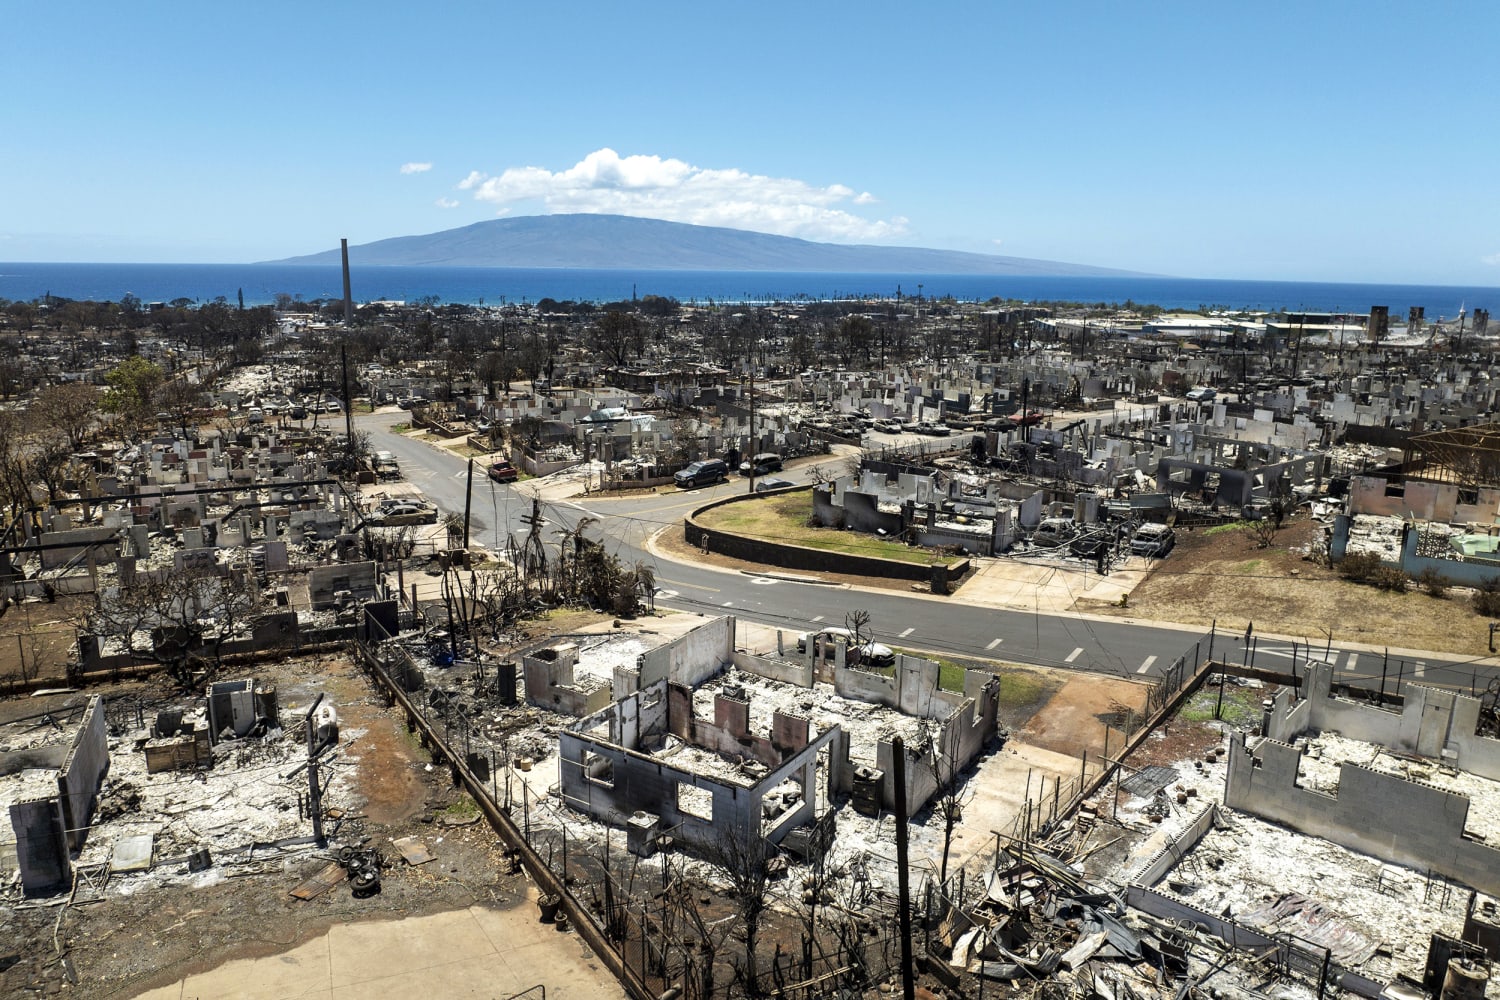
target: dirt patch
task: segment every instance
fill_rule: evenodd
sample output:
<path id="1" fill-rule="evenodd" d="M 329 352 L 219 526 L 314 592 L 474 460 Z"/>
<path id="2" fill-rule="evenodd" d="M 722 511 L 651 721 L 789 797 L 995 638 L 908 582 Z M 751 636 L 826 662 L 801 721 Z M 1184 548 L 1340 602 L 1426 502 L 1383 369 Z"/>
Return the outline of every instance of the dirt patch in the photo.
<path id="1" fill-rule="evenodd" d="M 38 679 L 61 682 L 65 680 L 67 663 L 76 639 L 76 624 L 92 601 L 83 595 L 60 595 L 55 602 L 31 600 L 5 608 L 0 615 L 0 686 L 16 681 Z"/>
<path id="2" fill-rule="evenodd" d="M 993 670 L 1001 679 L 999 716 L 1001 725 L 1012 731 L 1023 729 L 1050 700 L 1067 679 L 1067 675 L 1061 671 L 1006 664 Z"/>
<path id="3" fill-rule="evenodd" d="M 1333 630 L 1332 641 L 1487 656 L 1488 620 L 1473 613 L 1460 591 L 1443 600 L 1414 589 L 1404 595 L 1342 580 L 1336 572 L 1302 555 L 1323 527 L 1305 516 L 1288 522 L 1270 548 L 1259 548 L 1255 535 L 1249 528 L 1179 531 L 1177 548 L 1129 596 L 1127 608 L 1101 603 L 1087 609 L 1093 613 L 1207 626 L 1216 622 L 1221 630 L 1242 632 L 1251 621 L 1259 631 L 1300 637 L 1319 646 L 1328 640 L 1327 628 Z"/>
<path id="4" fill-rule="evenodd" d="M 359 672 L 346 659 L 333 662 L 324 674 L 326 688 L 339 709 L 341 727 L 364 732 L 346 752 L 372 764 L 358 768 L 354 784 L 362 801 L 366 821 L 380 826 L 397 825 L 416 818 L 424 812 L 430 795 L 429 783 L 424 779 L 430 758 L 407 732 L 399 716 L 386 710 Z"/>
<path id="5" fill-rule="evenodd" d="M 1103 753 L 1105 742 L 1105 726 L 1117 727 L 1127 713 L 1138 712 L 1145 702 L 1148 688 L 1144 683 L 1097 675 L 1073 675 L 1063 684 L 1015 735 L 1028 744 L 1080 758 L 1086 749 L 1092 755 Z M 1123 744 L 1123 735 L 1117 731 L 1110 734 L 1111 752 Z"/>

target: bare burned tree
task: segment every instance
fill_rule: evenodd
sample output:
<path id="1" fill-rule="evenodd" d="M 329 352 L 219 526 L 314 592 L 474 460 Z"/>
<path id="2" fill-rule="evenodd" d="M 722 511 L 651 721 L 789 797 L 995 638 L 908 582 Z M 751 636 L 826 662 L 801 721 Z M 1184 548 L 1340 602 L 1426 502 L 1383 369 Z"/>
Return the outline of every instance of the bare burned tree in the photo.
<path id="1" fill-rule="evenodd" d="M 252 576 L 240 571 L 223 572 L 216 566 L 186 564 L 182 569 L 140 573 L 117 587 L 100 595 L 98 606 L 90 613 L 88 626 L 96 635 L 122 637 L 130 654 L 163 663 L 172 679 L 185 686 L 196 683 L 195 672 L 203 668 L 213 674 L 221 664 L 224 643 L 242 626 L 254 618 L 260 610 L 259 594 Z M 151 635 L 151 649 L 142 649 L 140 643 L 143 632 Z"/>
<path id="2" fill-rule="evenodd" d="M 28 412 L 38 426 L 45 427 L 66 439 L 67 445 L 73 451 L 80 450 L 96 422 L 102 396 L 95 387 L 75 382 L 54 385 L 40 391 L 30 405 Z"/>
<path id="3" fill-rule="evenodd" d="M 769 881 L 767 844 L 757 831 L 748 832 L 736 827 L 726 827 L 716 831 L 715 842 L 700 849 L 702 856 L 725 886 L 725 894 L 735 909 L 740 920 L 745 946 L 743 961 L 737 965 L 737 973 L 748 995 L 760 996 L 759 971 L 756 954 L 761 921 L 770 902 L 767 890 Z"/>
<path id="4" fill-rule="evenodd" d="M 856 649 L 861 648 L 869 637 L 867 631 L 871 616 L 867 610 L 857 609 L 846 613 L 846 626 L 852 634 L 852 640 L 851 645 Z"/>
<path id="5" fill-rule="evenodd" d="M 943 825 L 943 846 L 939 876 L 940 882 L 946 882 L 953 838 L 957 824 L 961 821 L 964 808 L 973 797 L 973 793 L 961 779 L 961 770 L 958 758 L 958 733 L 934 720 L 925 720 L 923 726 L 928 750 L 922 759 L 924 767 L 928 769 L 936 785 L 931 807 Z"/>

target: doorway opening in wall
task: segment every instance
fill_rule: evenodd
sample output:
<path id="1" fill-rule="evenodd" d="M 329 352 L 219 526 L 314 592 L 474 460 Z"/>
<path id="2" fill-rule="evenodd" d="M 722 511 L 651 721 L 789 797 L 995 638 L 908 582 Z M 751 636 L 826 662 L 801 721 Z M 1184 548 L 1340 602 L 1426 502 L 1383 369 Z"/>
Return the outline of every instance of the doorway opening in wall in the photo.
<path id="1" fill-rule="evenodd" d="M 682 813 L 709 822 L 713 822 L 713 797 L 710 791 L 685 783 L 679 782 L 677 788 L 677 800 L 678 810 Z"/>

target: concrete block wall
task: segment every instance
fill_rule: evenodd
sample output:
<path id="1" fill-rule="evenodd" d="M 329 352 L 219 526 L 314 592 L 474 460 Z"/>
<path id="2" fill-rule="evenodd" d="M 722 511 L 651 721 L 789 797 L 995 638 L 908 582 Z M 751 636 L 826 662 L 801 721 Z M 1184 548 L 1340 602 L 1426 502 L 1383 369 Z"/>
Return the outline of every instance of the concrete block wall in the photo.
<path id="1" fill-rule="evenodd" d="M 376 599 L 378 578 L 376 564 L 370 561 L 314 567 L 308 574 L 308 588 L 313 610 L 324 610 L 334 605 L 334 595 L 340 590 L 350 590 L 357 601 Z"/>
<path id="2" fill-rule="evenodd" d="M 1481 701 L 1457 692 L 1416 684 L 1409 686 L 1400 712 L 1335 697 L 1332 692 L 1332 666 L 1314 662 L 1304 677 L 1304 698 L 1294 703 L 1289 688 L 1278 693 L 1266 718 L 1265 734 L 1286 743 L 1305 733 L 1328 730 L 1395 750 L 1422 755 L 1492 780 L 1500 780 L 1500 740 L 1478 735 Z"/>
<path id="3" fill-rule="evenodd" d="M 734 756 L 749 756 L 769 767 L 780 766 L 788 749 L 778 745 L 773 737 L 776 731 L 774 723 L 771 732 L 764 736 L 749 732 L 749 702 L 721 694 L 715 696 L 713 721 L 696 718 L 693 712 L 693 691 L 686 686 L 670 684 L 667 693 L 668 714 L 667 727 L 670 732 L 689 743 L 718 753 Z"/>
<path id="4" fill-rule="evenodd" d="M 16 843 L 16 853 L 23 891 L 28 896 L 45 895 L 68 888 L 72 874 L 72 867 L 60 802 L 57 798 L 50 797 L 13 803 L 8 811 Z"/>
<path id="5" fill-rule="evenodd" d="M 946 780 L 959 780 L 958 775 L 976 759 L 997 731 L 999 704 L 999 678 L 992 677 L 978 689 L 978 698 L 965 698 L 941 724 L 926 747 L 906 746 L 906 801 L 909 812 L 914 814 L 928 804 Z M 894 808 L 896 801 L 893 744 L 889 739 L 877 742 L 875 767 L 883 772 L 881 793 L 884 808 Z"/>
<path id="6" fill-rule="evenodd" d="M 661 760 L 610 744 L 585 733 L 567 731 L 560 735 L 560 788 L 564 803 L 601 821 L 621 824 L 639 810 L 659 816 L 661 829 L 673 829 L 673 836 L 692 846 L 709 849 L 721 848 L 726 843 L 751 844 L 762 835 L 763 796 L 786 780 L 797 776 L 803 787 L 803 798 L 791 816 L 780 816 L 768 837 L 774 843 L 796 826 L 813 818 L 816 798 L 813 787 L 819 752 L 840 733 L 836 726 L 779 765 L 752 787 L 732 784 L 674 766 Z M 679 789 L 684 785 L 707 792 L 711 802 L 711 819 L 682 810 Z M 590 766 L 608 779 L 589 776 Z"/>
<path id="7" fill-rule="evenodd" d="M 59 802 L 68 846 L 75 851 L 81 848 L 86 838 L 102 781 L 109 769 L 110 761 L 108 752 L 106 722 L 102 699 L 94 696 L 85 711 L 81 724 L 59 769 Z"/>
<path id="8" fill-rule="evenodd" d="M 1417 551 L 1420 535 L 1417 530 L 1406 532 L 1403 542 L 1400 566 L 1410 576 L 1417 576 L 1431 568 L 1455 586 L 1478 586 L 1492 579 L 1500 578 L 1500 564 L 1493 560 L 1473 556 L 1449 558 L 1436 558 L 1419 555 Z"/>
<path id="9" fill-rule="evenodd" d="M 570 715 L 587 716 L 606 708 L 612 701 L 610 685 L 588 679 L 581 684 L 576 681 L 574 671 L 578 654 L 577 646 L 571 643 L 550 647 L 522 657 L 522 672 L 527 701 L 535 706 Z"/>
<path id="10" fill-rule="evenodd" d="M 718 674 L 733 657 L 736 620 L 732 615 L 709 620 L 686 633 L 641 655 L 637 663 L 642 687 L 665 680 L 693 687 Z"/>
<path id="11" fill-rule="evenodd" d="M 1297 783 L 1298 751 L 1293 747 L 1266 738 L 1250 749 L 1243 738 L 1232 740 L 1224 804 L 1385 860 L 1419 869 L 1428 868 L 1489 894 L 1500 892 L 1500 851 L 1464 835 L 1470 803 L 1466 796 L 1427 784 L 1385 774 L 1357 764 L 1343 763 L 1336 796 L 1300 787 Z"/>
<path id="12" fill-rule="evenodd" d="M 795 661 L 756 656 L 735 650 L 730 661 L 738 668 L 761 677 L 806 688 L 812 687 L 814 680 L 813 665 L 807 656 Z M 795 641 L 788 642 L 783 634 L 782 642 L 789 648 L 795 648 Z"/>
<path id="13" fill-rule="evenodd" d="M 1217 813 L 1217 807 L 1211 803 L 1161 849 L 1144 862 L 1128 881 L 1130 885 L 1148 887 L 1153 886 L 1168 874 L 1201 840 L 1213 826 Z"/>
<path id="14" fill-rule="evenodd" d="M 851 667 L 837 667 L 833 674 L 833 686 L 839 695 L 849 699 L 884 705 L 910 715 L 927 718 L 940 717 L 934 711 L 934 705 L 940 715 L 948 715 L 956 706 L 943 699 L 939 686 L 940 664 L 924 658 L 897 654 L 893 677 Z"/>

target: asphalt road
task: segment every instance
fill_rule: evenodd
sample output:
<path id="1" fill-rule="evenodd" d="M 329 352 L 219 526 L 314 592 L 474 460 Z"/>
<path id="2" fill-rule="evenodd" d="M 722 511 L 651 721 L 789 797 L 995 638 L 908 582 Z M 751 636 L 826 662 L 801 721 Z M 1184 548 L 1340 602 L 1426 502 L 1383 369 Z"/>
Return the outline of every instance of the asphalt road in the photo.
<path id="1" fill-rule="evenodd" d="M 665 490 L 655 495 L 542 503 L 549 543 L 584 516 L 598 518 L 598 533 L 612 552 L 627 563 L 646 562 L 656 569 L 659 606 L 706 614 L 726 614 L 800 633 L 818 624 L 842 625 L 848 611 L 867 610 L 874 639 L 896 647 L 966 657 L 992 658 L 1145 679 L 1162 674 L 1179 656 L 1209 655 L 1209 637 L 1202 629 L 1099 619 L 1072 613 L 1053 614 L 975 607 L 961 599 L 813 584 L 736 573 L 655 558 L 646 540 L 662 528 L 680 525 L 686 512 L 711 500 L 748 489 L 745 481 L 734 476 L 728 484 L 692 491 Z M 1493 661 L 1437 655 L 1385 655 L 1366 646 L 1345 646 L 1317 636 L 1312 656 L 1334 662 L 1337 679 L 1377 688 L 1384 673 L 1387 691 L 1413 681 L 1481 693 L 1500 673 Z M 393 451 L 406 477 L 444 512 L 464 513 L 467 478 L 466 460 L 389 430 L 404 414 L 358 414 L 356 424 L 372 434 L 371 448 Z M 527 529 L 519 520 L 534 504 L 526 483 L 502 485 L 491 482 L 475 462 L 470 523 L 471 541 L 499 549 L 510 532 L 520 541 Z M 1255 636 L 1247 654 L 1243 635 L 1219 631 L 1213 639 L 1213 656 L 1282 671 L 1308 659 L 1308 644 Z"/>

